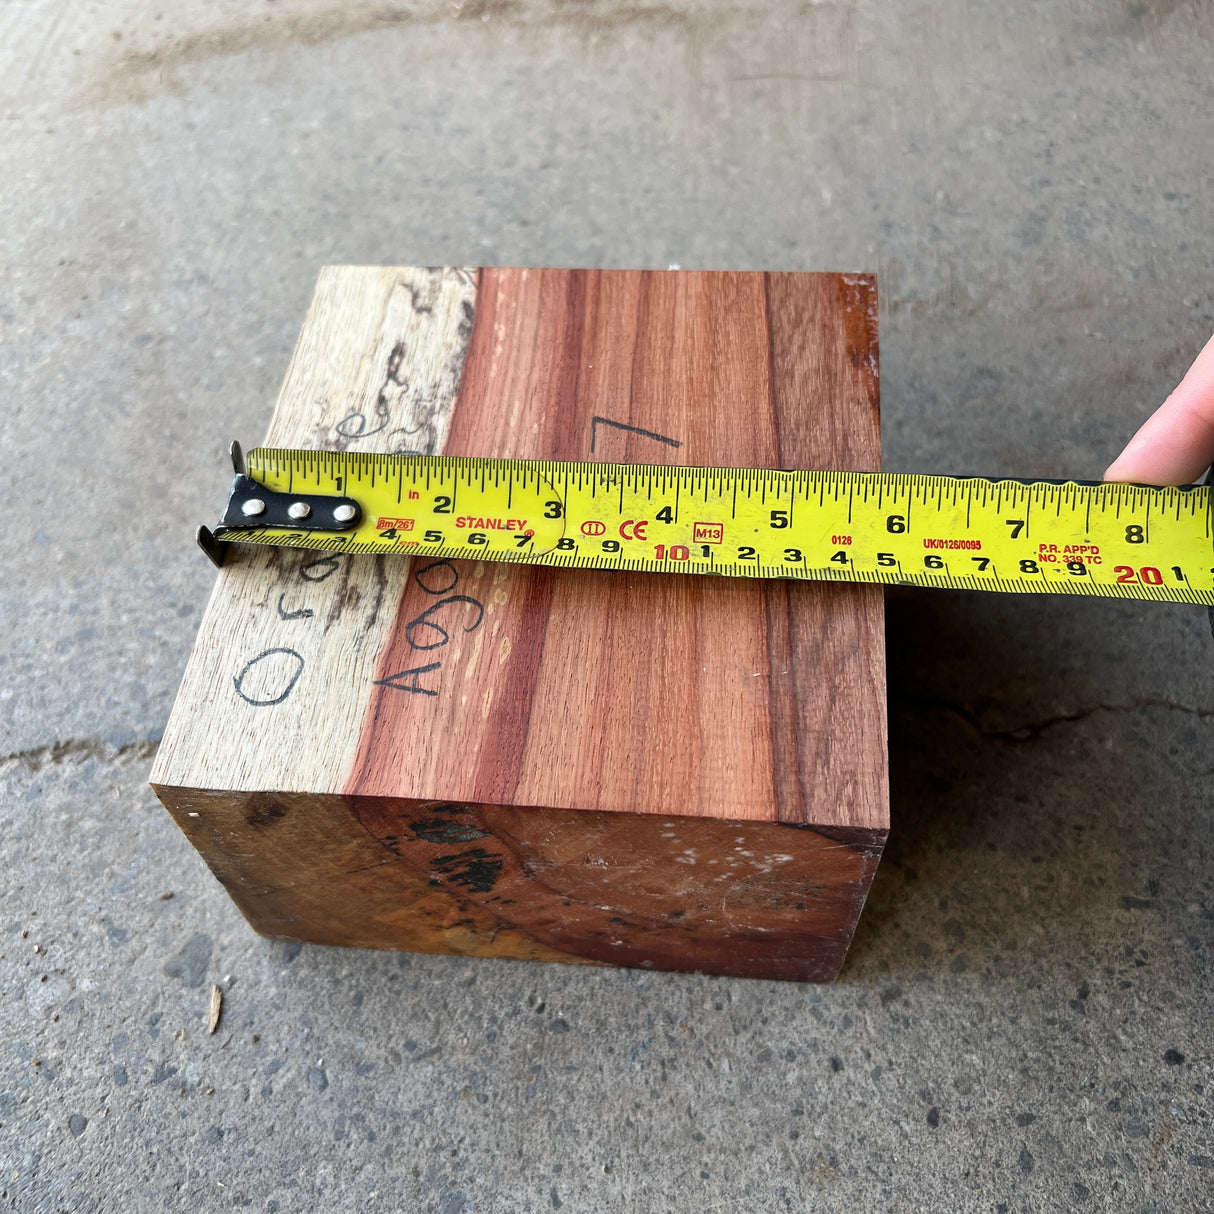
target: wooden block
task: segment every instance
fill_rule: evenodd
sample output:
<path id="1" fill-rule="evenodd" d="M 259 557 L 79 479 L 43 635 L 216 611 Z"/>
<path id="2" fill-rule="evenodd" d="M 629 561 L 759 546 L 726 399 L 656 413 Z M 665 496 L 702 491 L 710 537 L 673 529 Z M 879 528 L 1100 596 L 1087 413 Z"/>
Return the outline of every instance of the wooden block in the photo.
<path id="1" fill-rule="evenodd" d="M 151 776 L 157 794 L 259 932 L 328 943 L 810 980 L 833 979 L 841 965 L 888 830 L 882 591 L 878 587 L 552 570 L 502 565 L 240 549 L 220 573 Z M 265 442 L 273 446 L 701 465 L 874 470 L 880 465 L 875 280 L 865 275 L 344 268 L 323 270 Z"/>

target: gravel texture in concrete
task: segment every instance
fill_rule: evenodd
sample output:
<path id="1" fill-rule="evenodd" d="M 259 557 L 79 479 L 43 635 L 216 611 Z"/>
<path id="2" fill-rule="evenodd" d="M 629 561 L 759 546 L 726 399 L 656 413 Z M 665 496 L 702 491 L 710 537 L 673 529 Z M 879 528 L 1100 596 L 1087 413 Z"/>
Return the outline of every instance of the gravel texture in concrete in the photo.
<path id="1" fill-rule="evenodd" d="M 885 464 L 891 470 L 1095 478 L 1214 330 L 1214 9 L 1194 1 L 1044 0 L 1028 7 L 963 0 L 613 4 L 598 0 L 82 2 L 31 1 L 0 6 L 0 887 L 0 1203 L 15 1210 L 510 1211 L 1214 1209 L 1211 823 L 1214 645 L 1202 611 L 1176 606 L 897 592 L 888 597 L 893 834 L 842 981 L 828 988 L 288 946 L 256 938 L 146 788 L 147 771 L 212 580 L 190 532 L 217 512 L 227 441 L 261 435 L 319 266 L 334 262 L 876 270 L 880 277 Z M 206 1032 L 212 984 L 224 991 L 218 1032 Z"/>

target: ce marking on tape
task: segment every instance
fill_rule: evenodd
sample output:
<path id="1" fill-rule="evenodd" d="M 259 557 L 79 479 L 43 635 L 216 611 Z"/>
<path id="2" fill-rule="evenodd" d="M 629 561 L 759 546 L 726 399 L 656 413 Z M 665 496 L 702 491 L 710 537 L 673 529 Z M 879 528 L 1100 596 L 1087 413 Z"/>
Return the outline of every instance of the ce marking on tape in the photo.
<path id="1" fill-rule="evenodd" d="M 619 536 L 625 540 L 636 540 L 643 541 L 647 539 L 646 530 L 649 524 L 649 520 L 635 520 L 629 519 L 623 521 L 618 528 Z"/>

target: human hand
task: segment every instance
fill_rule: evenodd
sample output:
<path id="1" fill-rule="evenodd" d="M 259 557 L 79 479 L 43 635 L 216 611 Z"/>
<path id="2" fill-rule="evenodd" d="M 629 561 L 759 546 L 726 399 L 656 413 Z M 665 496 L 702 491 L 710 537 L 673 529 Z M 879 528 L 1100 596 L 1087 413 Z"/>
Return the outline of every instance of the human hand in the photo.
<path id="1" fill-rule="evenodd" d="M 1103 480 L 1158 485 L 1176 485 L 1194 483 L 1214 460 L 1214 338 L 1210 339 L 1180 384 L 1131 439 L 1121 454 L 1105 472 Z"/>

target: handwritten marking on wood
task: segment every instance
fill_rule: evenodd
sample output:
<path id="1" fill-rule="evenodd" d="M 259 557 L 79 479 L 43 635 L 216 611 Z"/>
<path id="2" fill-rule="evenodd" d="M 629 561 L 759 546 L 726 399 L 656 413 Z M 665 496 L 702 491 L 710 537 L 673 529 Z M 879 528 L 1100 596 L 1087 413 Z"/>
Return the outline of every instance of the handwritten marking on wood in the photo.
<path id="1" fill-rule="evenodd" d="M 360 689 L 369 689 L 408 573 L 408 562 L 286 551 L 275 553 L 243 549 L 220 572 L 153 770 L 152 781 L 234 789 L 286 788 L 336 790 L 342 786 L 358 743 L 355 719 Z M 475 279 L 471 271 L 340 267 L 323 270 L 265 441 L 334 449 L 439 452 L 445 439 L 474 313 Z M 276 674 L 278 681 L 252 682 L 256 675 Z"/>

